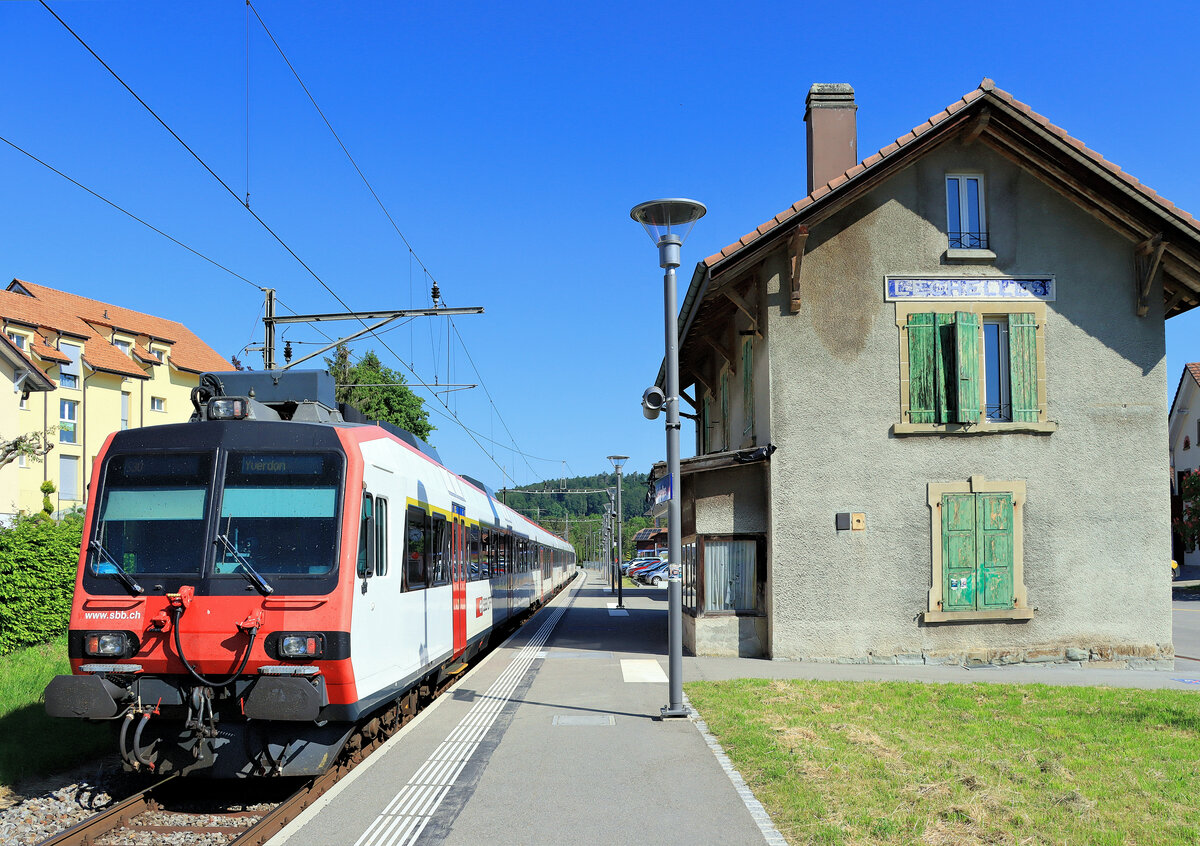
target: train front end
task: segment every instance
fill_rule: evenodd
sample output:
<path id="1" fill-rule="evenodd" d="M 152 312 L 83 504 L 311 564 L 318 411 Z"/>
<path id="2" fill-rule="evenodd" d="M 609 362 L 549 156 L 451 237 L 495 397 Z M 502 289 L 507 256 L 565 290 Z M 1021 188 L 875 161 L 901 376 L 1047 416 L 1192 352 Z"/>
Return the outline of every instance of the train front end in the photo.
<path id="1" fill-rule="evenodd" d="M 356 694 L 349 654 L 349 592 L 353 583 L 356 513 L 345 515 L 346 490 L 352 468 L 334 425 L 247 419 L 254 403 L 237 397 L 228 418 L 116 432 L 98 458 L 91 487 L 69 630 L 70 676 L 57 676 L 45 690 L 46 709 L 51 716 L 113 721 L 119 750 L 128 770 L 228 777 L 319 774 L 332 764 L 354 728 L 349 720 Z"/>

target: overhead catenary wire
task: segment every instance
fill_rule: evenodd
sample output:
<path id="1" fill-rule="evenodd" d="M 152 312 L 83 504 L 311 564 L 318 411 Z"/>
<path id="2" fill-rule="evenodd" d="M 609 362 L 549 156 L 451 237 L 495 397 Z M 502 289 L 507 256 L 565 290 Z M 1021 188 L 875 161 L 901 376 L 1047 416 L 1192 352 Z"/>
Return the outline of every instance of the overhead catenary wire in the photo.
<path id="1" fill-rule="evenodd" d="M 45 0 L 39 0 L 40 3 L 80 45 L 84 47 L 101 65 L 208 173 L 238 202 L 281 247 L 348 312 L 353 311 L 349 306 L 325 280 L 302 259 L 249 205 L 248 198 L 244 202 L 237 194 L 207 163 L 203 158 L 184 141 L 146 101 L 137 94 L 111 66 L 92 49 L 90 45 L 63 20 L 48 4 Z M 417 261 L 425 274 L 430 280 L 434 278 L 402 233 L 361 171 L 317 105 L 314 99 L 272 35 L 252 5 L 248 4 L 294 74 L 312 103 L 343 149 L 362 179 L 376 199 L 410 252 L 412 259 Z M 460 425 L 477 447 L 508 477 L 508 473 L 482 445 L 476 437 L 474 432 L 466 426 L 434 390 L 427 389 L 437 402 L 444 407 L 453 421 Z M 384 341 L 372 332 L 372 336 L 404 367 L 416 378 L 418 384 L 424 384 L 413 368 Z M 536 475 L 536 471 L 526 462 L 530 472 Z M 525 455 L 516 450 L 515 437 L 513 443 L 514 452 Z M 368 326 L 360 317 L 359 321 L 364 327 Z M 494 402 L 488 393 L 494 409 Z M 265 290 L 256 285 L 261 290 Z"/>
<path id="2" fill-rule="evenodd" d="M 247 7 L 254 15 L 321 119 L 395 231 L 408 250 L 410 267 L 410 301 L 411 296 L 412 262 L 416 261 L 429 283 L 436 287 L 437 281 L 400 228 L 375 189 L 317 102 L 310 90 L 252 2 L 246 0 Z M 518 454 L 524 455 L 517 446 L 515 437 L 503 419 L 482 375 L 475 364 L 456 325 L 451 319 L 447 332 L 447 380 L 450 381 L 450 364 L 451 346 L 449 342 L 449 332 L 452 327 L 469 359 L 492 407 L 507 431 Z M 440 358 L 440 352 L 436 347 L 435 335 L 430 324 L 431 343 L 435 361 Z M 452 411 L 447 407 L 457 422 L 457 409 Z M 536 471 L 530 465 L 529 470 L 536 475 Z M 410 348 L 410 359 L 414 358 Z"/>

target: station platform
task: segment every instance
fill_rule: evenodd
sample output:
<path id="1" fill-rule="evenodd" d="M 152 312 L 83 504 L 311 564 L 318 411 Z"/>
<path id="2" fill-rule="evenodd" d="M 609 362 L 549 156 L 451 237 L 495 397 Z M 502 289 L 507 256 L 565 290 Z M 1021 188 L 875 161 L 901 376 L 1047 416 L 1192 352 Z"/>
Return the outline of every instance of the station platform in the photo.
<path id="1" fill-rule="evenodd" d="M 397 846 L 404 844 L 517 844 L 565 846 L 572 844 L 784 844 L 783 840 L 698 719 L 661 719 L 660 709 L 668 703 L 666 589 L 626 590 L 623 612 L 597 572 L 582 570 L 564 591 L 401 731 L 270 841 L 270 845 Z"/>

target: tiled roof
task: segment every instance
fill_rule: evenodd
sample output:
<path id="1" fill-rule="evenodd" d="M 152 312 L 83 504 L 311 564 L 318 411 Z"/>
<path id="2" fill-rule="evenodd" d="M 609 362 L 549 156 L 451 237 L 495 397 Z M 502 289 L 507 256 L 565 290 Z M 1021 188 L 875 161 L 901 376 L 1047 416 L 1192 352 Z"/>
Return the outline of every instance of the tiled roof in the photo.
<path id="1" fill-rule="evenodd" d="M 232 370 L 232 365 L 180 323 L 140 312 L 15 279 L 7 290 L 0 293 L 0 317 L 37 327 L 43 333 L 73 335 L 85 343 L 84 359 L 89 367 L 146 379 L 146 371 L 110 342 L 112 330 L 134 337 L 137 347 L 154 365 L 159 362 L 145 349 L 151 337 L 169 346 L 169 361 L 177 368 L 197 373 L 212 370 Z M 40 356 L 58 361 L 70 360 L 40 342 L 34 352 Z"/>
<path id="2" fill-rule="evenodd" d="M 1184 366 L 1196 382 L 1199 387 L 1200 385 L 1200 363 L 1189 363 Z"/>
<path id="3" fill-rule="evenodd" d="M 6 360 L 15 368 L 27 370 L 29 375 L 23 385 L 24 389 L 34 391 L 49 391 L 55 389 L 55 384 L 45 376 L 24 351 L 18 347 L 4 334 L 0 332 L 0 357 Z"/>
<path id="4" fill-rule="evenodd" d="M 739 252 L 778 226 L 840 187 L 876 169 L 955 114 L 980 98 L 991 97 L 1012 108 L 1116 178 L 1151 202 L 1200 234 L 1200 221 L 1161 196 L 1088 147 L 1008 93 L 995 87 L 993 80 L 985 78 L 978 87 L 893 142 L 822 186 L 816 188 L 808 195 L 725 248 L 702 261 L 706 266 L 711 267 Z"/>

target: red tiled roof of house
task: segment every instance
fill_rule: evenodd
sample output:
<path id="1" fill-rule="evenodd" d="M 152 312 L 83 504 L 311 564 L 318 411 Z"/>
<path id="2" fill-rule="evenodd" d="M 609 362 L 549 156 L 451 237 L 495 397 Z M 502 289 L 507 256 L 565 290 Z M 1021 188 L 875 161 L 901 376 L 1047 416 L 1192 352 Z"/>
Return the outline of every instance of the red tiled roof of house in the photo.
<path id="1" fill-rule="evenodd" d="M 85 342 L 84 360 L 90 367 L 145 379 L 147 374 L 127 355 L 111 344 L 111 330 L 133 336 L 143 347 L 151 337 L 169 346 L 169 361 L 177 368 L 193 372 L 232 370 L 232 365 L 180 323 L 129 309 L 19 280 L 13 280 L 8 289 L 0 293 L 0 317 L 62 334 L 74 336 Z M 57 361 L 70 360 L 60 354 L 49 357 Z M 142 352 L 156 364 L 157 360 L 143 348 Z M 40 355 L 43 349 L 44 345 L 34 352 Z"/>
<path id="2" fill-rule="evenodd" d="M 1187 363 L 1185 366 L 1188 371 L 1196 382 L 1199 387 L 1200 385 L 1200 363 Z"/>
<path id="3" fill-rule="evenodd" d="M 991 96 L 1021 113 L 1044 130 L 1053 135 L 1140 194 L 1197 231 L 1200 238 L 1200 221 L 1161 196 L 1082 143 L 1007 92 L 997 88 L 992 80 L 985 78 L 978 87 L 893 142 L 822 186 L 816 188 L 807 196 L 718 252 L 704 259 L 702 263 L 710 267 L 729 258 L 760 238 L 768 232 L 833 191 L 875 169 L 936 127 L 945 120 L 980 98 Z"/>

